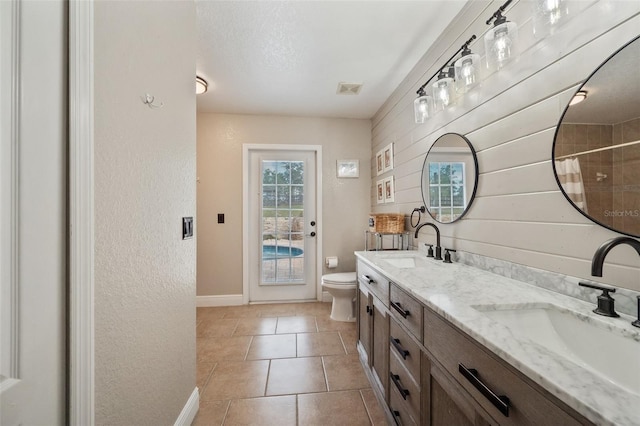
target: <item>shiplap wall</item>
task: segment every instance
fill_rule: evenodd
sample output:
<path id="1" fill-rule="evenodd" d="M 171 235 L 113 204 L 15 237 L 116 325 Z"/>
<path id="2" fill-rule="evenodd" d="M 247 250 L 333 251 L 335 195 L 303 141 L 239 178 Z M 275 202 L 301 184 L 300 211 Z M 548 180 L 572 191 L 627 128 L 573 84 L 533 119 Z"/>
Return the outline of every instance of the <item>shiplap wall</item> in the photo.
<path id="1" fill-rule="evenodd" d="M 394 170 L 378 177 L 375 172 L 375 158 L 372 158 L 371 207 L 374 212 L 398 212 L 408 214 L 422 203 L 420 184 L 422 167 L 426 153 L 437 138 L 448 131 L 466 135 L 477 151 L 480 173 L 476 197 L 466 216 L 458 222 L 439 225 L 444 246 L 582 278 L 590 278 L 591 259 L 598 246 L 608 239 L 621 235 L 594 224 L 573 208 L 560 191 L 554 177 L 551 159 L 555 129 L 566 105 L 581 83 L 610 55 L 640 33 L 640 0 L 578 1 L 570 3 L 571 15 L 553 34 L 537 40 L 533 35 L 531 1 L 515 0 L 507 10 L 505 15 L 519 26 L 519 50 L 517 58 L 499 72 L 483 75 L 481 85 L 458 99 L 456 105 L 436 115 L 420 126 L 413 123 L 413 102 L 418 88 L 474 33 L 478 37 L 471 50 L 484 56 L 483 36 L 487 29 L 486 20 L 503 2 L 476 1 L 469 3 L 394 92 L 373 118 L 372 149 L 373 154 L 392 141 L 395 145 Z M 604 277 L 596 280 L 640 292 L 640 257 L 629 246 L 618 246 L 606 258 Z M 395 204 L 376 204 L 375 181 L 392 174 L 395 176 Z M 433 237 L 426 227 L 418 242 L 432 241 Z"/>

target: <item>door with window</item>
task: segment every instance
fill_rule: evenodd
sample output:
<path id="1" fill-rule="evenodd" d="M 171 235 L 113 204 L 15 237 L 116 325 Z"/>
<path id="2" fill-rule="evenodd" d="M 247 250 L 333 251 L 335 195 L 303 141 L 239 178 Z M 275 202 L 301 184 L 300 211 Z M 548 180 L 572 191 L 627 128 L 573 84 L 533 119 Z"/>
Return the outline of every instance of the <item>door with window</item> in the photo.
<path id="1" fill-rule="evenodd" d="M 286 150 L 251 150 L 249 154 L 250 160 L 249 183 L 249 243 L 249 302 L 309 300 L 317 298 L 316 261 L 317 230 L 316 205 L 316 151 Z"/>

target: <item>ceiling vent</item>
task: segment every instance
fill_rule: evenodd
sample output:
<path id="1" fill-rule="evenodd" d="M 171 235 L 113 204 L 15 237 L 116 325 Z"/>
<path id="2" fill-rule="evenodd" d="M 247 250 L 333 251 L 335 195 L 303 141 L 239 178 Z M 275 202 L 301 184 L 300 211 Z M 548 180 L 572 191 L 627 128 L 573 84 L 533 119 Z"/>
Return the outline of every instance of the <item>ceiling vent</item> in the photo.
<path id="1" fill-rule="evenodd" d="M 360 90 L 361 90 L 362 84 L 358 83 L 350 83 L 340 82 L 338 85 L 337 91 L 336 93 L 340 95 L 355 95 L 359 94 Z"/>

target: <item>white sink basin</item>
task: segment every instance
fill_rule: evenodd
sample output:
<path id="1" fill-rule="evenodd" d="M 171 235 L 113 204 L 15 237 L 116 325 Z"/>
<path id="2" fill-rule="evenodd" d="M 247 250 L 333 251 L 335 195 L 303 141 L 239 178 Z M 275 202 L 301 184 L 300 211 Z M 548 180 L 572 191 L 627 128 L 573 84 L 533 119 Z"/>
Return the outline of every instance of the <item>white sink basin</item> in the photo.
<path id="1" fill-rule="evenodd" d="M 634 394 L 640 395 L 640 341 L 634 339 L 634 333 L 606 322 L 549 304 L 540 304 L 533 307 L 530 305 L 502 307 L 498 305 L 479 305 L 474 308 L 507 327 L 519 337 L 527 338 L 587 369 Z"/>
<path id="2" fill-rule="evenodd" d="M 414 268 L 416 265 L 415 261 L 415 257 L 388 257 L 390 258 L 385 258 L 384 260 L 389 263 L 393 266 L 399 268 Z"/>

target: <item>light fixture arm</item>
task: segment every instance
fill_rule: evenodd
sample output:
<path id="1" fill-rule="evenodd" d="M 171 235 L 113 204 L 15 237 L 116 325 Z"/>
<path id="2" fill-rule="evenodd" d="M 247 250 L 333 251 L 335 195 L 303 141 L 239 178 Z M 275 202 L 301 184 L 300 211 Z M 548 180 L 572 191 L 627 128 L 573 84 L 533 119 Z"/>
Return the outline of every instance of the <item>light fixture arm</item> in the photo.
<path id="1" fill-rule="evenodd" d="M 431 76 L 422 86 L 420 86 L 416 93 L 420 96 L 422 96 L 425 94 L 424 90 L 427 85 L 447 67 L 453 66 L 452 60 L 462 51 L 467 48 L 472 41 L 476 39 L 476 35 L 472 35 L 472 37 L 463 44 L 445 63 L 442 67 L 438 69 L 438 71 Z"/>
<path id="2" fill-rule="evenodd" d="M 486 21 L 486 24 L 489 25 L 494 21 L 499 22 L 497 25 L 506 21 L 506 19 L 502 14 L 506 8 L 512 1 L 513 0 L 507 0 L 503 5 L 498 8 L 496 12 Z"/>

